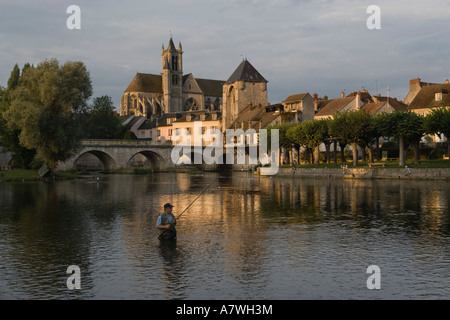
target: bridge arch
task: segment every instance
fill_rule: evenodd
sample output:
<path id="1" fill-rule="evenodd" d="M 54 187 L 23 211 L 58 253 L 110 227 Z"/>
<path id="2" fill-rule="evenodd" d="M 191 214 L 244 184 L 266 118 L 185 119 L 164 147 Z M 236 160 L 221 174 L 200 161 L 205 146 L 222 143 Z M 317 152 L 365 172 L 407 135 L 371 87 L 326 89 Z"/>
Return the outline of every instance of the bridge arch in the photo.
<path id="1" fill-rule="evenodd" d="M 143 150 L 133 154 L 127 162 L 127 167 L 149 167 L 155 169 L 162 169 L 166 160 L 157 153 L 152 151 L 147 150 Z"/>
<path id="2" fill-rule="evenodd" d="M 87 161 L 86 160 L 86 159 L 89 155 L 93 156 L 98 159 L 100 163 L 103 171 L 112 171 L 116 169 L 117 167 L 115 160 L 108 154 L 105 152 L 98 150 L 90 150 L 83 153 L 76 158 L 73 165 L 74 169 L 86 169 L 93 168 L 97 169 L 94 165 L 90 165 L 85 163 L 83 165 L 83 160 Z"/>

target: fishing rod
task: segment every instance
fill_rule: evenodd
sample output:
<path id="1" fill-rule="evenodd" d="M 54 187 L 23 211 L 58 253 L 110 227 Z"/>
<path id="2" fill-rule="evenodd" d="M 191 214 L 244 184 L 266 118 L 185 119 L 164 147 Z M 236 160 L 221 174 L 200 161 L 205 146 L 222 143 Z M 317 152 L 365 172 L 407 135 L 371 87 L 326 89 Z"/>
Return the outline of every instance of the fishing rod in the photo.
<path id="1" fill-rule="evenodd" d="M 201 197 L 212 184 L 217 180 L 218 180 L 218 177 L 212 181 L 202 192 L 202 193 L 199 194 L 189 205 L 186 209 L 184 209 L 182 213 L 176 217 L 177 220 L 186 212 L 188 208 L 192 206 L 193 202 L 194 204 L 196 200 Z"/>

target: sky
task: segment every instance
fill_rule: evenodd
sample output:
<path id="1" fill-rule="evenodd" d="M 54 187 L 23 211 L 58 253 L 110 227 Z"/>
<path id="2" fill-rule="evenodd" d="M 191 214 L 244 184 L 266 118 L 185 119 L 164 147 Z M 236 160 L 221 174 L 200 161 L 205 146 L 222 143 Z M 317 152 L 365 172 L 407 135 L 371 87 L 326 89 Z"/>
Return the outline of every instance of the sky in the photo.
<path id="1" fill-rule="evenodd" d="M 83 61 L 90 73 L 94 92 L 92 98 L 109 95 L 118 109 L 124 91 L 137 72 L 158 74 L 162 72 L 161 51 L 163 43 L 166 49 L 171 36 L 177 47 L 180 41 L 183 47 L 183 74 L 191 73 L 198 78 L 227 80 L 245 57 L 268 81 L 268 95 L 270 104 L 279 103 L 290 95 L 307 92 L 334 98 L 340 97 L 342 90 L 347 94 L 366 88 L 372 95 L 388 95 L 403 100 L 409 91 L 409 80 L 420 77 L 425 82 L 441 83 L 450 78 L 450 0 L 409 1 L 361 0 L 175 0 L 131 0 L 127 1 L 107 0 L 53 0 L 0 0 L 0 86 L 5 87 L 15 63 L 21 67 L 28 62 L 36 65 L 45 60 L 55 58 L 62 64 L 68 61 Z M 80 7 L 80 29 L 69 29 L 66 22 L 73 15 L 66 10 L 71 4 Z M 367 22 L 373 14 L 366 11 L 371 4 L 380 7 L 380 29 L 368 29 Z"/>

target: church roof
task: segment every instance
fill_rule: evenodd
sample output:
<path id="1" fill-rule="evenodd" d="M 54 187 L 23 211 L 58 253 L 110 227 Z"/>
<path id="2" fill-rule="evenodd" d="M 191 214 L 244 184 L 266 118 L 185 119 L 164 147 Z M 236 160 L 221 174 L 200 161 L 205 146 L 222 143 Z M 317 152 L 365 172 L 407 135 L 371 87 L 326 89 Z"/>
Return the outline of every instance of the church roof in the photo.
<path id="1" fill-rule="evenodd" d="M 240 65 L 238 67 L 233 73 L 228 80 L 227 83 L 232 83 L 237 81 L 258 82 L 263 82 L 267 83 L 268 82 L 250 63 L 247 59 L 244 59 Z"/>
<path id="2" fill-rule="evenodd" d="M 223 93 L 223 86 L 225 83 L 225 81 L 217 80 L 213 80 L 195 78 L 202 91 L 205 96 L 220 97 L 222 97 Z"/>
<path id="3" fill-rule="evenodd" d="M 129 85 L 125 92 L 142 92 L 161 93 L 163 92 L 162 85 L 162 76 L 158 75 L 142 73 L 137 73 Z"/>

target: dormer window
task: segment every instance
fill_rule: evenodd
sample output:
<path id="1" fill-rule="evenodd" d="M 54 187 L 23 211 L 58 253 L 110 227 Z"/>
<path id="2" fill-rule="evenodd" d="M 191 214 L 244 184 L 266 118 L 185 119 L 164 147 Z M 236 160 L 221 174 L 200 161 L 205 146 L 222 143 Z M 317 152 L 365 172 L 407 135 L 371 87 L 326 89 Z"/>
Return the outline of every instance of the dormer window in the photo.
<path id="1" fill-rule="evenodd" d="M 443 93 L 442 92 L 438 92 L 436 93 L 435 94 L 435 101 L 442 101 L 443 97 Z"/>

